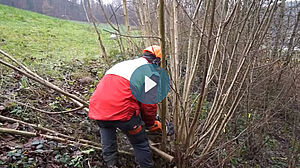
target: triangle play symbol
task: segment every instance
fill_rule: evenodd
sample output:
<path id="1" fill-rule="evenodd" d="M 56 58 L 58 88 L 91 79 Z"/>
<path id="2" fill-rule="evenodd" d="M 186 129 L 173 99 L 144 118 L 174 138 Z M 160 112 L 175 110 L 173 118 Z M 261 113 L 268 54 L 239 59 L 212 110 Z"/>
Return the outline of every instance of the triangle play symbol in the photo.
<path id="1" fill-rule="evenodd" d="M 147 76 L 145 76 L 145 93 L 146 93 L 150 90 L 158 84 L 155 82 Z"/>

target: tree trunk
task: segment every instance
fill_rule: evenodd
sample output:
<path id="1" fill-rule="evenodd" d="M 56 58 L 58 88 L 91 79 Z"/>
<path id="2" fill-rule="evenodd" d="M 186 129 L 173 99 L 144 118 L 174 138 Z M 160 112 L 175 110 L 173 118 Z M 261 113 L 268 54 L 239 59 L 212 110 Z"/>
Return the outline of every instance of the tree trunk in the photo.
<path id="1" fill-rule="evenodd" d="M 98 36 L 98 39 L 101 51 L 104 58 L 107 64 L 110 66 L 110 61 L 105 48 L 102 40 L 101 35 L 97 27 L 95 21 L 96 23 L 96 20 L 93 15 L 92 12 L 91 6 L 90 4 L 90 0 L 87 0 L 87 1 L 89 12 L 90 17 L 92 20 L 93 25 Z"/>
<path id="2" fill-rule="evenodd" d="M 126 29 L 126 35 L 129 35 L 130 29 L 129 21 L 128 17 L 127 4 L 127 0 L 123 0 L 123 6 L 124 20 L 125 25 Z"/>
<path id="3" fill-rule="evenodd" d="M 87 21 L 90 22 L 90 21 L 87 10 L 86 11 L 85 0 L 81 0 L 81 3 L 84 10 Z"/>
<path id="4" fill-rule="evenodd" d="M 159 26 L 160 42 L 162 58 L 161 60 L 162 64 L 162 68 L 166 69 L 166 63 L 165 46 L 165 34 L 164 17 L 164 0 L 160 0 L 159 3 L 158 15 L 159 17 Z M 162 109 L 161 113 L 162 123 L 162 146 L 163 150 L 165 149 L 166 141 L 166 114 L 167 108 L 166 103 L 167 105 L 167 99 L 165 98 L 162 102 Z"/>
<path id="5" fill-rule="evenodd" d="M 178 122 L 180 109 L 177 94 L 179 94 L 179 23 L 178 25 L 179 19 L 178 14 L 179 6 L 176 0 L 173 0 L 173 29 L 173 49 L 174 55 L 171 56 L 173 71 L 171 74 L 172 74 L 172 78 L 173 82 L 172 83 L 173 87 L 175 90 L 173 94 L 173 98 L 174 116 L 174 120 L 173 120 L 175 128 L 176 134 L 177 137 L 178 135 L 178 128 L 179 120 Z"/>

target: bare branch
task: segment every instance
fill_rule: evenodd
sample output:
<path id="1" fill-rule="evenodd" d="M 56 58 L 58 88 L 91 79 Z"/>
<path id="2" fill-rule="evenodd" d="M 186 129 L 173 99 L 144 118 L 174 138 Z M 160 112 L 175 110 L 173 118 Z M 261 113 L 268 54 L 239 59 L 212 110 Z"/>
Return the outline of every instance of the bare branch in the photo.
<path id="1" fill-rule="evenodd" d="M 77 101 L 81 103 L 85 106 L 88 107 L 89 105 L 87 102 L 81 99 L 75 95 L 72 94 L 65 91 L 53 84 L 43 79 L 38 78 L 18 68 L 0 59 L 0 63 L 14 70 L 19 72 L 20 73 L 37 82 L 58 92 L 66 96 L 76 100 Z M 1 49 L 0 51 L 2 51 Z"/>
<path id="2" fill-rule="evenodd" d="M 9 97 L 3 96 L 0 95 L 0 97 L 2 97 L 7 99 L 19 105 L 28 107 L 39 112 L 44 113 L 51 115 L 58 114 L 70 113 L 78 111 L 83 109 L 86 106 L 81 106 L 70 110 L 55 112 L 46 111 L 41 109 L 36 108 L 27 104 L 20 102 L 19 102 L 15 100 L 10 99 Z"/>
<path id="3" fill-rule="evenodd" d="M 134 36 L 122 34 L 107 30 L 108 29 L 103 29 L 103 31 L 109 32 L 109 33 L 121 36 L 133 38 L 147 38 L 160 39 L 160 37 L 154 36 Z"/>
<path id="4" fill-rule="evenodd" d="M 101 50 L 103 55 L 105 59 L 107 64 L 110 66 L 110 61 L 105 48 L 102 40 L 101 35 L 97 27 L 95 21 L 96 23 L 96 18 L 93 16 L 92 11 L 90 4 L 90 0 L 87 0 L 87 2 L 89 10 L 89 14 L 91 19 L 96 32 L 98 36 L 98 39 Z"/>

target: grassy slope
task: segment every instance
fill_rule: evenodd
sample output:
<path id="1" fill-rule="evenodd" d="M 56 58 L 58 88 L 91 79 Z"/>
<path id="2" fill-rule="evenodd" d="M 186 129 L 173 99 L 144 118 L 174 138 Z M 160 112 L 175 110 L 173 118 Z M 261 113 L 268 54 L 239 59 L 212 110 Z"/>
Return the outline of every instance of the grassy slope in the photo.
<path id="1" fill-rule="evenodd" d="M 101 61 L 99 58 L 99 47 L 96 34 L 91 26 L 87 24 L 67 21 L 46 16 L 35 13 L 0 5 L 0 49 L 10 54 L 46 79 L 50 76 L 56 79 L 53 83 L 64 84 L 59 86 L 68 91 L 74 91 L 79 92 L 81 97 L 87 100 L 95 87 L 88 84 L 83 84 L 75 80 L 76 76 L 80 78 L 91 74 L 91 69 L 95 69 L 95 72 L 101 71 Z M 27 148 L 24 144 L 30 144 L 36 139 L 24 137 L 15 137 L 8 135 L 0 135 L 0 167 L 87 167 L 88 164 L 94 167 L 103 167 L 103 163 L 98 151 L 92 152 L 89 154 L 84 154 L 80 152 L 88 149 L 80 147 L 68 147 L 67 145 L 59 144 L 50 140 L 44 142 L 43 146 L 39 151 L 55 151 L 44 154 L 42 153 L 37 154 L 35 149 Z M 94 130 L 98 127 L 88 120 L 85 114 L 79 112 L 68 115 L 56 115 L 48 116 L 26 107 L 20 106 L 0 97 L 0 107 L 5 106 L 5 111 L 0 110 L 1 115 L 23 120 L 30 123 L 36 123 L 61 133 L 98 142 L 98 137 Z M 12 71 L 0 64 L 0 95 L 13 96 L 20 102 L 28 103 L 32 106 L 49 111 L 55 111 L 66 110 L 73 107 L 69 100 L 64 97 L 52 92 L 44 87 L 32 84 L 28 86 L 27 81 L 32 81 L 25 78 L 18 79 Z M 118 50 L 114 41 L 109 39 L 108 34 L 104 34 L 103 40 L 107 50 L 111 55 Z M 123 165 L 128 165 L 134 163 L 134 160 L 123 158 Z M 7 127 L 8 122 L 0 122 L 0 127 Z M 88 127 L 82 127 L 80 123 L 87 123 Z M 28 130 L 20 124 L 19 128 L 23 130 Z M 10 138 L 9 143 L 4 140 L 7 136 Z M 59 80 L 63 77 L 68 80 Z M 105 27 L 107 25 L 101 25 L 101 28 Z M 20 146 L 16 150 L 15 146 Z M 18 153 L 17 157 L 13 156 Z M 1 54 L 0 58 L 4 58 Z"/>
<path id="2" fill-rule="evenodd" d="M 35 13 L 14 8 L 2 5 L 0 5 L 0 48 L 15 57 L 26 65 L 39 71 L 50 75 L 54 75 L 53 68 L 63 64 L 71 64 L 77 61 L 81 62 L 92 59 L 99 59 L 99 47 L 96 34 L 91 26 L 87 24 L 57 19 L 55 18 Z M 104 34 L 103 39 L 108 51 L 112 51 L 115 45 L 113 41 L 108 38 L 109 34 Z"/>

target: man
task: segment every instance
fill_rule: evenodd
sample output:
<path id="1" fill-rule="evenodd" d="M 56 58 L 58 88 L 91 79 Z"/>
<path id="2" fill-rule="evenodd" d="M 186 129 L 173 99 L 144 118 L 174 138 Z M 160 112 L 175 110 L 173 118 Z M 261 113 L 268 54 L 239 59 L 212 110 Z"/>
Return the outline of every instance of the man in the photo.
<path id="1" fill-rule="evenodd" d="M 161 53 L 161 47 L 154 45 L 143 50 L 143 56 L 137 59 L 125 61 L 117 64 L 107 71 L 103 78 L 100 81 L 95 91 L 90 99 L 89 114 L 89 118 L 97 121 L 100 128 L 101 139 L 103 151 L 102 152 L 104 160 L 109 168 L 117 165 L 117 150 L 116 129 L 119 128 L 128 138 L 134 149 L 134 152 L 136 159 L 141 167 L 153 167 L 148 140 L 145 130 L 145 126 L 151 131 L 161 131 L 161 127 L 160 122 L 155 120 L 157 108 L 157 104 L 145 104 L 136 100 L 136 98 L 132 95 L 130 87 L 130 79 L 133 72 L 140 66 L 148 64 L 153 64 L 160 65 Z"/>

